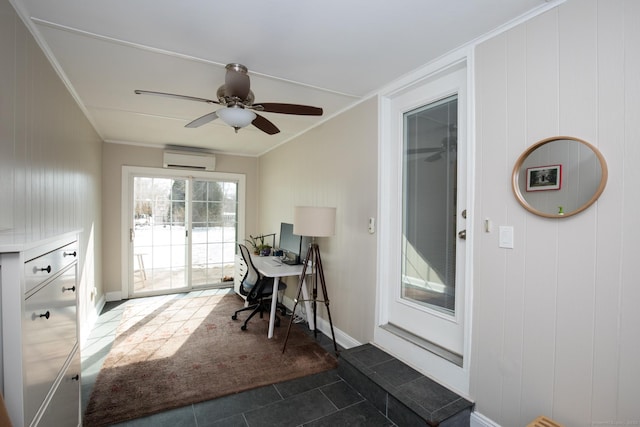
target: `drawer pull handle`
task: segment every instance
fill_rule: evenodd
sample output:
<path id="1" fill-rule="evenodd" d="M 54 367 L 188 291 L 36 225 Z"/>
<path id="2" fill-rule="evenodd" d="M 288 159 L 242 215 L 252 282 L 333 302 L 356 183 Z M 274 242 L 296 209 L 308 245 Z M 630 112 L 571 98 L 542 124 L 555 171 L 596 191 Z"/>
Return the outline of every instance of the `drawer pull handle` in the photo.
<path id="1" fill-rule="evenodd" d="M 77 252 L 75 251 L 71 252 L 63 252 L 63 257 L 70 256 L 76 257 L 77 256 Z"/>
<path id="2" fill-rule="evenodd" d="M 45 268 L 40 268 L 38 269 L 37 267 L 33 269 L 35 270 L 38 271 L 47 271 L 45 272 L 50 273 L 51 271 L 51 265 L 49 265 Z"/>
<path id="3" fill-rule="evenodd" d="M 62 290 L 63 294 L 66 291 L 70 291 L 75 292 L 76 287 L 74 286 L 70 288 L 67 288 L 63 287 Z"/>
<path id="4" fill-rule="evenodd" d="M 79 374 L 77 374 L 73 376 L 72 375 L 71 379 L 77 381 L 79 380 Z"/>
<path id="5" fill-rule="evenodd" d="M 39 316 L 40 318 L 45 317 L 47 319 L 51 318 L 50 317 L 50 311 L 45 312 L 47 313 L 41 314 Z"/>

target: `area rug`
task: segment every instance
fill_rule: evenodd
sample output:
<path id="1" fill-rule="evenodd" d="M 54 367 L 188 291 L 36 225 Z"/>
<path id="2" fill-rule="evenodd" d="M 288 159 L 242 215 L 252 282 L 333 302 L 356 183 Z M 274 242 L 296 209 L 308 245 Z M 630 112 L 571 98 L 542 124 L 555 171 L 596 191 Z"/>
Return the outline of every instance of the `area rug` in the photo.
<path id="1" fill-rule="evenodd" d="M 235 294 L 204 297 L 182 298 L 131 305 L 125 309 L 112 347 L 96 380 L 84 417 L 84 426 L 102 426 L 137 418 L 158 412 L 328 370 L 337 367 L 337 361 L 333 355 L 328 353 L 297 325 L 291 329 L 286 352 L 281 352 L 289 320 L 283 319 L 281 328 L 276 328 L 273 339 L 267 339 L 268 317 L 255 316 L 249 323 L 246 332 L 239 329 L 248 312 L 241 313 L 237 321 L 230 320 L 232 313 L 243 305 L 243 300 Z"/>

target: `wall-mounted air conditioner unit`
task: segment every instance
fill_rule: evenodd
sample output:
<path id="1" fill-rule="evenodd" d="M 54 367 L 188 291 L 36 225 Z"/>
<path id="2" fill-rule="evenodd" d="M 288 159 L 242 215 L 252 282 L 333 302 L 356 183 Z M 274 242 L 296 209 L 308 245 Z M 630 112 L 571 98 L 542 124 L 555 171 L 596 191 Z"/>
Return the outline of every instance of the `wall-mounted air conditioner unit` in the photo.
<path id="1" fill-rule="evenodd" d="M 213 171 L 215 170 L 215 155 L 207 153 L 196 153 L 172 151 L 164 151 L 163 160 L 163 168 L 180 168 L 196 170 Z"/>

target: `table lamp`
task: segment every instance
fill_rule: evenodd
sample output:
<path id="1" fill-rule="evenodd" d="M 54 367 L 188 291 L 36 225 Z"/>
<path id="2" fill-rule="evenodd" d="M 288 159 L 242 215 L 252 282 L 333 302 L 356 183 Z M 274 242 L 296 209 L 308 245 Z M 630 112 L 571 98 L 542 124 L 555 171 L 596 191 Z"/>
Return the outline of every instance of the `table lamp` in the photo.
<path id="1" fill-rule="evenodd" d="M 323 268 L 318 244 L 316 242 L 316 237 L 329 237 L 335 235 L 335 228 L 336 208 L 328 207 L 296 206 L 294 210 L 293 233 L 300 236 L 312 237 L 303 265 L 303 269 L 299 281 L 298 290 L 293 309 L 293 314 L 300 299 L 302 288 L 307 272 L 307 268 L 311 266 L 312 288 L 312 303 L 315 327 L 313 336 L 317 336 L 317 324 L 316 320 L 317 316 L 316 312 L 318 291 L 318 283 L 320 283 L 324 299 L 321 302 L 325 303 L 326 308 L 336 355 L 338 355 L 338 351 L 329 307 L 329 300 L 326 287 Z M 283 348 L 283 352 L 285 351 L 290 329 L 293 322 L 293 316 L 292 316 L 284 343 Z"/>

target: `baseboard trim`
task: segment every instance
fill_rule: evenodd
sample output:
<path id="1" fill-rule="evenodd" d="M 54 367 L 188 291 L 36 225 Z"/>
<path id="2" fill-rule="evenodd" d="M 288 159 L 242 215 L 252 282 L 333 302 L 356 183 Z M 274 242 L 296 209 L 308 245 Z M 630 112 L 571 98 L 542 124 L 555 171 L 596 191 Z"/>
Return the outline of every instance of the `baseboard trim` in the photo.
<path id="1" fill-rule="evenodd" d="M 363 344 L 341 330 L 334 325 L 334 331 L 336 343 L 346 349 L 358 346 Z M 331 338 L 331 325 L 323 317 L 317 316 L 317 330 L 321 332 L 328 337 Z M 284 295 L 282 303 L 290 310 L 292 310 L 294 305 L 294 300 Z M 298 304 L 297 312 L 299 316 L 306 318 L 302 304 Z"/>
<path id="2" fill-rule="evenodd" d="M 492 420 L 485 416 L 477 412 L 473 411 L 470 417 L 470 427 L 502 427 L 496 423 Z"/>
<path id="3" fill-rule="evenodd" d="M 120 301 L 123 299 L 123 293 L 120 291 L 117 291 L 113 292 L 106 292 L 105 297 L 107 302 Z"/>

